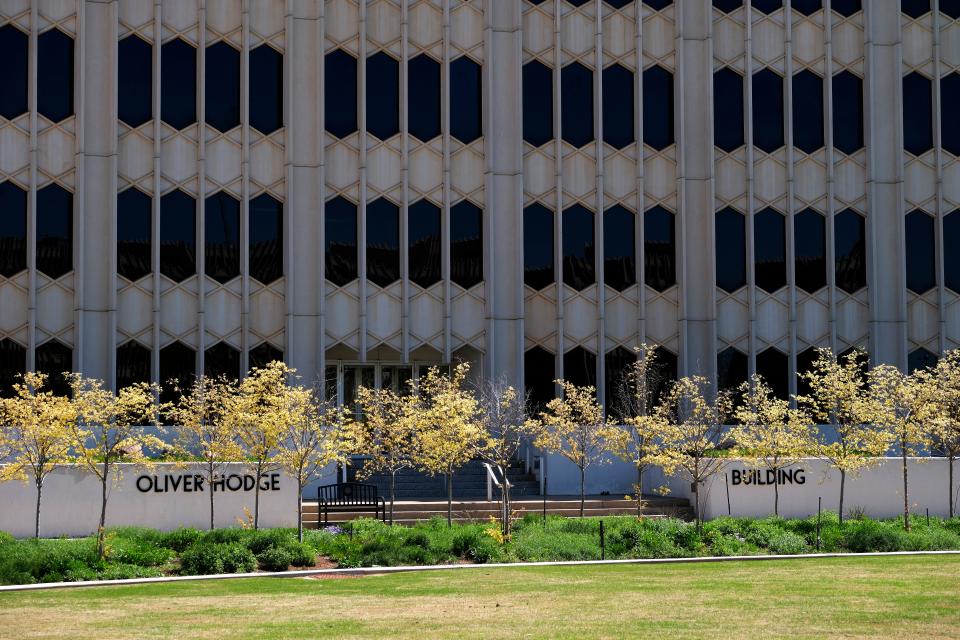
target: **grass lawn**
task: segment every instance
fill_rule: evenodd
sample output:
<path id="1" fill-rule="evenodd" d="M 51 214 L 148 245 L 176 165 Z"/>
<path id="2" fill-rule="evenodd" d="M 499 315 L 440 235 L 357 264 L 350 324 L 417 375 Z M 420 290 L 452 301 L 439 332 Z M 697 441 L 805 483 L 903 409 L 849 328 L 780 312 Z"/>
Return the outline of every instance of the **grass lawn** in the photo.
<path id="1" fill-rule="evenodd" d="M 383 638 L 486 638 L 556 637 L 560 638 L 631 637 L 710 638 L 743 637 L 827 638 L 846 637 L 960 638 L 960 557 L 883 557 L 700 564 L 490 568 L 332 579 L 250 579 L 0 594 L 0 638 Z"/>

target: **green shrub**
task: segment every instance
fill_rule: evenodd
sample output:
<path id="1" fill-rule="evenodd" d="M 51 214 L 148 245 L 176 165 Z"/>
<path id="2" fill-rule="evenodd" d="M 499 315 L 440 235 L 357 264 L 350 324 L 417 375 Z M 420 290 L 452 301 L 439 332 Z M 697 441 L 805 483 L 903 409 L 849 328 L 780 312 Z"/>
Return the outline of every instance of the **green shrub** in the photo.
<path id="1" fill-rule="evenodd" d="M 414 529 L 407 535 L 406 544 L 426 549 L 431 546 L 431 540 L 426 531 Z"/>
<path id="2" fill-rule="evenodd" d="M 798 534 L 787 531 L 782 531 L 769 538 L 766 545 L 770 552 L 777 555 L 792 555 L 805 553 L 807 550 L 807 545 L 805 539 Z"/>
<path id="3" fill-rule="evenodd" d="M 14 543 L 16 540 L 12 535 L 4 531 L 0 531 L 0 545 Z"/>
<path id="4" fill-rule="evenodd" d="M 223 573 L 237 573 L 253 571 L 257 563 L 256 557 L 246 546 L 236 543 L 215 543 L 201 542 L 190 547 L 181 556 L 181 574 L 188 575 L 205 575 Z"/>
<path id="5" fill-rule="evenodd" d="M 646 529 L 640 532 L 637 543 L 632 549 L 628 557 L 653 558 L 663 558 L 684 557 L 690 554 L 679 548 L 667 535 L 662 532 L 650 529 Z"/>
<path id="6" fill-rule="evenodd" d="M 173 554 L 173 550 L 163 547 L 157 546 L 145 540 L 130 538 L 113 538 L 108 541 L 107 548 L 107 555 L 109 560 L 116 563 L 146 567 L 162 566 L 168 562 Z"/>
<path id="7" fill-rule="evenodd" d="M 202 541 L 209 544 L 221 544 L 242 543 L 249 535 L 248 531 L 240 528 L 224 528 L 222 529 L 216 529 L 208 531 L 203 534 Z"/>
<path id="8" fill-rule="evenodd" d="M 268 548 L 257 556 L 259 563 L 261 569 L 268 571 L 287 571 L 291 562 L 290 554 L 286 548 L 278 546 Z"/>
<path id="9" fill-rule="evenodd" d="M 99 579 L 110 580 L 128 579 L 150 577 L 159 577 L 163 575 L 162 571 L 155 567 L 144 567 L 131 564 L 109 564 L 96 578 L 77 578 L 77 580 Z"/>
<path id="10" fill-rule="evenodd" d="M 288 544 L 285 548 L 290 558 L 289 563 L 295 567 L 311 567 L 315 565 L 316 561 L 316 553 L 309 545 L 297 542 L 293 542 Z"/>
<path id="11" fill-rule="evenodd" d="M 717 556 L 734 556 L 746 554 L 746 546 L 744 542 L 738 538 L 732 535 L 718 533 L 709 537 L 710 554 Z"/>
<path id="12" fill-rule="evenodd" d="M 201 539 L 204 534 L 196 529 L 192 528 L 177 528 L 179 529 L 164 533 L 162 539 L 161 546 L 171 549 L 178 553 L 181 553 Z"/>
<path id="13" fill-rule="evenodd" d="M 845 537 L 845 545 L 850 551 L 858 553 L 871 552 L 888 552 L 904 550 L 907 545 L 907 541 L 903 531 L 895 526 L 886 525 L 875 521 L 865 519 L 852 522 Z"/>
<path id="14" fill-rule="evenodd" d="M 292 532 L 286 529 L 266 529 L 251 532 L 246 536 L 245 545 L 257 556 L 271 548 L 276 547 L 283 547 L 293 542 L 294 538 Z"/>

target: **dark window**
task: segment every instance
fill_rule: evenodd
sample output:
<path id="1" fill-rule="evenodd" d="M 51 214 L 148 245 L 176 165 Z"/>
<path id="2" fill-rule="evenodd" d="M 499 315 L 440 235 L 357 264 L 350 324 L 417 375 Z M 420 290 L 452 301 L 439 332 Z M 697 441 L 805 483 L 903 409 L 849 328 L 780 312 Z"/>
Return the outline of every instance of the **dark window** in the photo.
<path id="1" fill-rule="evenodd" d="M 580 387 L 590 386 L 595 388 L 597 381 L 597 359 L 596 355 L 582 347 L 578 346 L 564 354 L 563 362 L 564 370 L 564 379 L 568 382 Z"/>
<path id="2" fill-rule="evenodd" d="M 162 389 L 160 396 L 161 402 L 173 402 L 178 398 L 177 387 L 183 392 L 187 392 L 196 375 L 196 352 L 191 348 L 177 341 L 161 349 L 159 355 L 159 364 L 160 382 Z"/>
<path id="3" fill-rule="evenodd" d="M 0 342 L 0 399 L 13 396 L 13 385 L 21 380 L 17 377 L 23 375 L 26 371 L 26 348 L 8 338 L 2 338 Z"/>
<path id="4" fill-rule="evenodd" d="M 465 288 L 470 288 L 483 280 L 483 232 L 482 228 L 483 214 L 481 209 L 469 201 L 462 201 L 451 208 L 450 217 L 450 275 L 451 281 Z"/>
<path id="5" fill-rule="evenodd" d="M 340 196 L 327 202 L 325 206 L 325 278 L 338 286 L 342 286 L 358 278 L 357 214 L 357 206 Z"/>
<path id="6" fill-rule="evenodd" d="M 748 373 L 748 360 L 746 354 L 733 347 L 729 347 L 717 354 L 717 385 L 719 390 L 735 391 L 741 384 L 747 381 Z"/>
<path id="7" fill-rule="evenodd" d="M 804 378 L 803 374 L 814 371 L 814 364 L 818 358 L 817 347 L 809 347 L 803 351 L 798 353 L 796 358 L 797 392 L 797 396 L 811 396 L 812 390 L 809 381 Z"/>
<path id="8" fill-rule="evenodd" d="M 72 270 L 73 228 L 72 219 L 73 195 L 58 185 L 51 185 L 37 191 L 36 244 L 36 268 L 51 278 L 58 278 Z"/>
<path id="9" fill-rule="evenodd" d="M 960 19 L 960 0 L 939 0 L 939 8 L 940 12 L 954 19 Z"/>
<path id="10" fill-rule="evenodd" d="M 768 67 L 754 74 L 753 79 L 753 97 L 752 104 L 754 145 L 758 148 L 769 153 L 774 151 L 784 145 L 784 113 L 783 78 Z"/>
<path id="11" fill-rule="evenodd" d="M 607 4 L 616 9 L 620 9 L 632 3 L 635 0 L 604 0 Z M 658 4 L 658 2 L 653 2 L 654 5 Z"/>
<path id="12" fill-rule="evenodd" d="M 812 294 L 826 285 L 826 255 L 825 218 L 813 209 L 807 209 L 795 215 L 794 220 L 794 226 L 795 278 L 797 287 Z"/>
<path id="13" fill-rule="evenodd" d="M 118 391 L 135 383 L 149 383 L 151 375 L 151 353 L 149 349 L 133 341 L 129 341 L 116 348 L 116 387 Z"/>
<path id="14" fill-rule="evenodd" d="M 830 4 L 830 8 L 834 11 L 843 16 L 848 17 L 862 10 L 861 0 L 831 0 Z"/>
<path id="15" fill-rule="evenodd" d="M 553 71 L 538 61 L 533 61 L 524 65 L 522 94 L 523 108 L 523 136 L 525 141 L 537 147 L 541 146 L 554 137 L 553 128 Z"/>
<path id="16" fill-rule="evenodd" d="M 240 376 L 240 351 L 226 343 L 221 341 L 212 346 L 207 348 L 204 353 L 204 376 L 212 378 L 223 376 L 229 379 L 238 379 Z"/>
<path id="17" fill-rule="evenodd" d="M 524 209 L 523 219 L 524 281 L 526 285 L 538 290 L 555 283 L 554 262 L 554 217 L 552 212 L 540 203 L 534 203 Z"/>
<path id="18" fill-rule="evenodd" d="M 196 49 L 178 37 L 161 46 L 161 119 L 176 129 L 182 129 L 196 122 Z"/>
<path id="19" fill-rule="evenodd" d="M 756 373 L 761 376 L 770 387 L 776 397 L 785 400 L 789 399 L 789 367 L 788 356 L 775 348 L 771 347 L 757 354 L 756 359 Z"/>
<path id="20" fill-rule="evenodd" d="M 117 271 L 119 275 L 132 281 L 140 278 L 152 272 L 151 240 L 152 236 L 152 202 L 150 197 L 136 188 L 129 188 L 117 195 Z"/>
<path id="21" fill-rule="evenodd" d="M 37 73 L 37 112 L 54 122 L 58 122 L 74 114 L 73 78 L 74 68 L 74 40 L 61 31 L 54 28 L 38 36 Z"/>
<path id="22" fill-rule="evenodd" d="M 907 215 L 905 219 L 906 276 L 907 288 L 916 293 L 923 293 L 936 286 L 936 267 L 935 258 L 936 254 L 934 222 L 933 218 L 925 212 L 920 210 L 915 210 Z"/>
<path id="23" fill-rule="evenodd" d="M 577 204 L 566 209 L 563 213 L 563 280 L 565 284 L 577 290 L 582 290 L 591 285 L 595 282 L 595 266 L 594 217 L 593 213 L 581 205 Z"/>
<path id="24" fill-rule="evenodd" d="M 220 191 L 205 200 L 205 248 L 204 253 L 205 275 L 221 283 L 225 283 L 240 274 L 240 220 L 239 201 L 224 191 Z"/>
<path id="25" fill-rule="evenodd" d="M 919 155 L 931 149 L 933 144 L 931 81 L 916 71 L 903 78 L 903 103 L 904 147 L 907 151 L 915 155 Z"/>
<path id="26" fill-rule="evenodd" d="M 941 117 L 941 141 L 943 149 L 954 155 L 960 155 L 960 118 L 952 117 Z M 949 105 L 953 106 L 960 105 L 960 73 L 955 72 L 941 79 L 941 94 L 940 99 L 941 105 Z"/>
<path id="27" fill-rule="evenodd" d="M 223 133 L 239 125 L 240 113 L 240 52 L 222 40 L 206 48 L 205 62 L 206 66 L 205 79 L 205 122 Z M 251 86 L 251 93 L 257 92 L 257 88 Z"/>
<path id="28" fill-rule="evenodd" d="M 833 125 L 834 147 L 846 154 L 851 154 L 864 147 L 864 119 L 863 92 L 862 79 L 848 71 L 843 71 L 833 77 L 832 83 L 833 95 Z"/>
<path id="29" fill-rule="evenodd" d="M 561 128 L 563 140 L 577 147 L 581 147 L 594 140 L 593 87 L 593 72 L 578 62 L 573 62 L 561 70 Z"/>
<path id="30" fill-rule="evenodd" d="M 660 150 L 674 143 L 674 111 L 673 78 L 672 74 L 659 66 L 654 66 L 643 71 L 643 131 L 644 143 L 655 149 Z"/>
<path id="31" fill-rule="evenodd" d="M 673 4 L 673 0 L 644 0 L 644 4 L 657 11 L 661 10 Z M 611 0 L 606 0 L 618 9 L 629 4 L 630 0 L 616 0 L 612 3 Z"/>
<path id="32" fill-rule="evenodd" d="M 72 357 L 72 350 L 57 340 L 52 340 L 37 347 L 35 353 L 35 371 L 48 375 L 47 386 L 55 395 L 64 396 L 70 395 L 69 381 L 65 375 L 73 371 Z"/>
<path id="33" fill-rule="evenodd" d="M 326 130 L 341 139 L 357 130 L 357 98 L 358 92 L 357 69 L 357 59 L 342 49 L 336 49 L 325 55 L 324 117 Z"/>
<path id="34" fill-rule="evenodd" d="M 745 220 L 743 215 L 734 209 L 728 207 L 716 213 L 716 274 L 717 286 L 731 293 L 746 284 L 746 259 Z"/>
<path id="35" fill-rule="evenodd" d="M 938 361 L 937 355 L 923 348 L 918 348 L 908 354 L 908 372 L 911 374 L 919 370 L 929 369 L 935 367 Z"/>
<path id="36" fill-rule="evenodd" d="M 725 151 L 730 152 L 744 145 L 744 110 L 743 77 L 728 67 L 725 67 L 714 73 L 713 83 L 714 101 L 714 145 Z"/>
<path id="37" fill-rule="evenodd" d="M 805 70 L 793 76 L 793 134 L 795 146 L 806 153 L 811 153 L 824 146 L 823 78 L 807 70 Z"/>
<path id="38" fill-rule="evenodd" d="M 261 283 L 268 284 L 283 276 L 283 205 L 269 195 L 263 194 L 249 201 L 249 275 Z"/>
<path id="39" fill-rule="evenodd" d="M 531 414 L 542 410 L 549 401 L 555 397 L 555 356 L 541 347 L 534 347 L 524 353 L 524 383 Z"/>
<path id="40" fill-rule="evenodd" d="M 604 69 L 602 73 L 602 101 L 603 135 L 604 141 L 614 147 L 619 149 L 635 142 L 634 103 L 634 77 L 632 72 L 617 63 Z"/>
<path id="41" fill-rule="evenodd" d="M 431 140 L 440 134 L 440 64 L 425 53 L 408 60 L 408 124 L 410 134 L 422 141 Z"/>
<path id="42" fill-rule="evenodd" d="M 659 205 L 645 212 L 644 217 L 644 278 L 646 285 L 658 291 L 663 291 L 676 284 L 676 242 L 675 215 Z"/>
<path id="43" fill-rule="evenodd" d="M 251 370 L 255 368 L 263 368 L 272 362 L 277 361 L 283 362 L 283 352 L 275 347 L 268 343 L 264 342 L 249 350 L 248 355 L 248 363 Z"/>
<path id="44" fill-rule="evenodd" d="M 822 8 L 823 4 L 822 0 L 792 0 L 791 5 L 792 8 L 804 15 L 811 15 Z"/>
<path id="45" fill-rule="evenodd" d="M 399 214 L 398 207 L 383 197 L 368 204 L 366 209 L 367 221 L 366 229 L 367 233 L 367 279 L 383 288 L 400 279 L 399 224 Z"/>
<path id="46" fill-rule="evenodd" d="M 476 62 L 466 56 L 462 56 L 450 63 L 450 132 L 453 137 L 464 143 L 471 143 L 482 135 L 482 67 Z"/>
<path id="47" fill-rule="evenodd" d="M 930 12 L 930 0 L 901 0 L 901 8 L 902 12 L 914 19 L 918 18 Z"/>
<path id="48" fill-rule="evenodd" d="M 27 263 L 27 236 L 26 232 L 27 222 L 27 193 L 12 182 L 7 181 L 0 183 L 0 276 L 10 277 L 26 269 Z"/>
<path id="49" fill-rule="evenodd" d="M 629 374 L 632 366 L 637 360 L 636 353 L 623 347 L 618 347 L 606 354 L 604 359 L 605 377 L 605 408 L 608 414 L 621 418 L 633 416 L 633 401 L 631 391 L 629 387 Z"/>
<path id="50" fill-rule="evenodd" d="M 865 223 L 864 218 L 852 210 L 847 209 L 835 216 L 834 221 L 835 245 L 835 278 L 836 286 L 848 293 L 852 293 L 866 286 L 866 266 Z"/>
<path id="51" fill-rule="evenodd" d="M 771 208 L 767 208 L 754 215 L 754 269 L 755 285 L 764 290 L 771 293 L 786 285 L 786 243 L 785 220 L 782 214 Z"/>
<path id="52" fill-rule="evenodd" d="M 943 234 L 942 247 L 951 249 L 943 251 L 944 284 L 955 292 L 960 293 L 960 252 L 952 249 L 956 247 L 960 247 L 960 208 L 943 217 Z"/>
<path id="53" fill-rule="evenodd" d="M 838 356 L 838 360 L 842 362 L 846 362 L 852 354 L 854 359 L 860 370 L 861 376 L 868 369 L 869 363 L 869 358 L 864 347 L 856 346 L 846 348 Z"/>
<path id="54" fill-rule="evenodd" d="M 0 58 L 4 65 L 4 89 L 0 94 L 0 116 L 11 119 L 27 111 L 28 79 L 28 36 L 10 23 L 0 28 Z"/>
<path id="55" fill-rule="evenodd" d="M 725 13 L 729 13 L 737 9 L 743 5 L 743 0 L 713 0 L 713 7 Z"/>
<path id="56" fill-rule="evenodd" d="M 633 213 L 620 205 L 615 205 L 604 212 L 603 220 L 604 230 L 604 276 L 605 284 L 618 291 L 623 291 L 636 283 L 635 217 Z"/>
<path id="57" fill-rule="evenodd" d="M 426 288 L 441 280 L 441 229 L 440 208 L 424 199 L 416 202 L 408 207 L 408 266 L 409 280 L 420 287 Z"/>
<path id="58" fill-rule="evenodd" d="M 131 35 L 120 40 L 118 47 L 118 118 L 132 127 L 137 127 L 152 119 L 152 46 L 136 35 Z"/>
<path id="59" fill-rule="evenodd" d="M 160 205 L 160 273 L 177 282 L 182 281 L 196 273 L 196 204 L 194 198 L 179 190 L 175 190 L 163 196 Z"/>
<path id="60" fill-rule="evenodd" d="M 249 113 L 250 125 L 264 134 L 272 133 L 283 126 L 283 55 L 271 46 L 264 44 L 253 49 L 249 55 Z"/>
<path id="61" fill-rule="evenodd" d="M 783 7 L 783 0 L 752 0 L 751 5 L 754 9 L 764 13 L 769 14 Z"/>
<path id="62" fill-rule="evenodd" d="M 399 132 L 399 65 L 396 59 L 381 51 L 367 58 L 366 67 L 366 111 L 367 131 L 383 141 Z"/>

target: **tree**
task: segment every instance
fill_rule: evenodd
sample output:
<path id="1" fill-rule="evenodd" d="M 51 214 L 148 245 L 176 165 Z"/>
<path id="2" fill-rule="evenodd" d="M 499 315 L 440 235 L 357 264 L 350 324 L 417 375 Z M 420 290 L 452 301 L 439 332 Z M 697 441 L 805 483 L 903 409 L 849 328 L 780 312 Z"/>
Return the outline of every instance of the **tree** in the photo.
<path id="1" fill-rule="evenodd" d="M 550 400 L 538 418 L 537 426 L 540 430 L 535 442 L 536 447 L 561 455 L 578 467 L 580 478 L 580 517 L 584 515 L 586 472 L 588 468 L 607 462 L 606 454 L 611 451 L 613 442 L 618 436 L 618 429 L 609 425 L 603 410 L 596 397 L 596 389 L 592 386 L 579 386 L 561 379 L 554 381 L 562 387 L 562 397 Z"/>
<path id="2" fill-rule="evenodd" d="M 642 344 L 635 349 L 637 357 L 617 386 L 617 403 L 616 412 L 619 418 L 621 434 L 612 442 L 615 453 L 620 458 L 633 464 L 638 472 L 635 487 L 638 516 L 642 515 L 644 490 L 643 475 L 648 468 L 659 463 L 662 457 L 664 438 L 667 426 L 656 413 L 656 405 L 665 382 L 661 377 L 656 365 L 657 345 Z"/>
<path id="3" fill-rule="evenodd" d="M 948 512 L 950 518 L 954 517 L 956 500 L 954 489 L 954 463 L 960 455 L 960 350 L 951 350 L 946 352 L 933 369 L 930 379 L 931 402 L 925 404 L 922 419 L 931 426 L 933 447 L 947 457 L 948 475 Z"/>
<path id="4" fill-rule="evenodd" d="M 781 472 L 795 465 L 812 450 L 814 442 L 811 434 L 809 418 L 799 409 L 791 408 L 788 401 L 777 397 L 761 376 L 754 374 L 750 381 L 741 385 L 742 402 L 735 411 L 738 425 L 732 429 L 731 435 L 748 463 L 755 468 L 773 471 L 774 514 L 779 516 L 779 479 Z"/>
<path id="5" fill-rule="evenodd" d="M 287 411 L 288 380 L 296 372 L 281 361 L 274 361 L 262 368 L 254 368 L 239 384 L 238 393 L 227 418 L 236 422 L 230 429 L 236 431 L 244 451 L 255 474 L 253 523 L 254 529 L 258 529 L 260 487 L 262 476 L 278 468 L 279 464 L 275 459 L 286 427 Z"/>
<path id="6" fill-rule="evenodd" d="M 355 435 L 349 415 L 343 408 L 337 408 L 335 400 L 323 402 L 313 390 L 299 386 L 288 386 L 284 395 L 284 426 L 277 460 L 283 470 L 293 477 L 297 484 L 296 492 L 298 540 L 303 542 L 302 509 L 302 495 L 304 487 L 320 475 L 327 466 L 336 462 L 347 463 L 349 453 L 355 450 Z"/>
<path id="7" fill-rule="evenodd" d="M 75 408 L 69 398 L 57 395 L 47 389 L 48 375 L 40 373 L 29 372 L 20 376 L 14 385 L 13 396 L 3 401 L 0 424 L 5 424 L 6 444 L 9 451 L 9 462 L 0 468 L 0 479 L 19 479 L 27 482 L 32 481 L 36 489 L 35 526 L 35 537 L 39 537 L 42 494 L 45 480 L 53 470 L 70 461 L 71 424 L 76 420 Z"/>
<path id="8" fill-rule="evenodd" d="M 237 441 L 236 422 L 230 415 L 236 400 L 237 384 L 223 377 L 215 378 L 200 376 L 186 389 L 177 389 L 180 395 L 176 401 L 162 408 L 164 412 L 175 425 L 177 444 L 186 455 L 197 458 L 202 465 L 203 479 L 209 494 L 210 518 L 210 530 L 215 528 L 214 508 L 216 483 L 227 462 L 242 460 L 243 452 Z"/>
<path id="9" fill-rule="evenodd" d="M 677 474 L 691 482 L 695 500 L 695 520 L 698 531 L 702 525 L 700 490 L 706 481 L 723 470 L 727 463 L 727 458 L 718 454 L 724 433 L 724 422 L 730 411 L 731 402 L 728 393 L 719 393 L 714 399 L 708 380 L 700 375 L 678 379 L 666 394 L 657 408 L 658 417 L 665 423 L 664 447 L 661 464 L 667 474 Z"/>
<path id="10" fill-rule="evenodd" d="M 526 442 L 535 440 L 541 431 L 539 423 L 526 420 L 526 397 L 508 383 L 505 375 L 494 378 L 484 378 L 476 384 L 476 394 L 479 404 L 479 421 L 481 434 L 477 454 L 487 462 L 496 467 L 502 480 L 500 499 L 501 515 L 501 530 L 504 536 L 509 536 L 511 525 L 511 506 L 510 485 L 507 479 L 507 472 L 510 465 L 517 457 L 521 447 Z"/>
<path id="11" fill-rule="evenodd" d="M 865 377 L 865 365 L 861 362 L 862 352 L 854 351 L 841 360 L 828 349 L 821 348 L 811 370 L 800 375 L 808 382 L 811 390 L 810 395 L 797 397 L 798 404 L 820 425 L 829 424 L 833 426 L 834 438 L 822 429 L 817 429 L 814 455 L 826 461 L 840 472 L 839 517 L 842 523 L 846 478 L 848 474 L 857 475 L 863 469 L 875 463 L 878 456 L 882 456 L 887 451 L 890 440 L 885 432 L 871 424 Z"/>
<path id="12" fill-rule="evenodd" d="M 449 377 L 436 367 L 431 367 L 425 376 L 420 378 L 418 385 L 419 397 L 414 414 L 417 426 L 416 452 L 418 466 L 431 475 L 442 474 L 447 478 L 447 515 L 448 525 L 452 525 L 453 476 L 455 471 L 471 459 L 476 451 L 480 433 L 477 399 L 464 386 L 469 367 L 466 363 L 456 365 Z"/>
<path id="13" fill-rule="evenodd" d="M 413 467 L 416 459 L 417 431 L 416 396 L 399 394 L 387 388 L 373 389 L 361 386 L 357 393 L 357 402 L 364 418 L 356 424 L 360 454 L 368 456 L 358 474 L 364 479 L 378 473 L 390 474 L 390 522 L 392 526 L 395 500 L 396 474 L 403 469 Z"/>
<path id="14" fill-rule="evenodd" d="M 164 443 L 155 435 L 149 434 L 144 428 L 149 422 L 159 428 L 156 401 L 160 387 L 144 383 L 136 383 L 116 392 L 104 387 L 104 382 L 75 373 L 68 376 L 76 419 L 70 426 L 70 446 L 79 463 L 97 478 L 101 486 L 101 506 L 97 534 L 97 550 L 99 558 L 104 558 L 106 513 L 111 483 L 118 483 L 122 476 L 117 463 L 149 464 L 149 459 L 143 449 L 151 447 L 162 448 Z"/>

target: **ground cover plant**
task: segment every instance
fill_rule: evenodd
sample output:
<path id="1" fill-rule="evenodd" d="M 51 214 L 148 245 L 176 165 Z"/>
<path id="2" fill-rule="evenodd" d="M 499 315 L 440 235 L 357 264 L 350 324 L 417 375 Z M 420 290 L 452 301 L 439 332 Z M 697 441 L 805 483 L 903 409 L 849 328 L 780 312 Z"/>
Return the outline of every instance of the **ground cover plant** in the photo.
<path id="1" fill-rule="evenodd" d="M 407 573 L 335 580 L 297 579 L 260 579 L 156 584 L 0 594 L 0 629 L 16 630 L 16 637 L 149 639 L 170 637 L 260 639 L 285 638 L 481 638 L 492 640 L 538 637 L 563 638 L 835 638 L 955 638 L 960 625 L 960 592 L 957 588 L 960 556 L 915 557 L 889 556 L 694 564 L 481 568 L 459 571 Z"/>
<path id="2" fill-rule="evenodd" d="M 168 532 L 132 527 L 110 529 L 105 537 L 105 557 L 98 555 L 96 538 L 47 540 L 18 540 L 0 534 L 0 584 L 12 584 L 181 575 L 271 571 L 320 566 L 359 567 L 477 563 L 754 555 L 841 552 L 960 550 L 960 519 L 917 518 L 908 532 L 898 519 L 883 521 L 862 518 L 840 521 L 835 514 L 825 513 L 821 518 L 790 520 L 773 517 L 762 519 L 720 517 L 704 524 L 699 532 L 694 524 L 673 518 L 639 518 L 628 516 L 603 518 L 604 535 L 601 543 L 599 518 L 543 517 L 531 514 L 517 520 L 506 538 L 497 522 L 449 525 L 441 518 L 409 527 L 388 525 L 368 518 L 305 533 L 304 543 L 298 542 L 296 529 L 253 530 L 238 528 L 203 531 L 187 528 Z"/>

